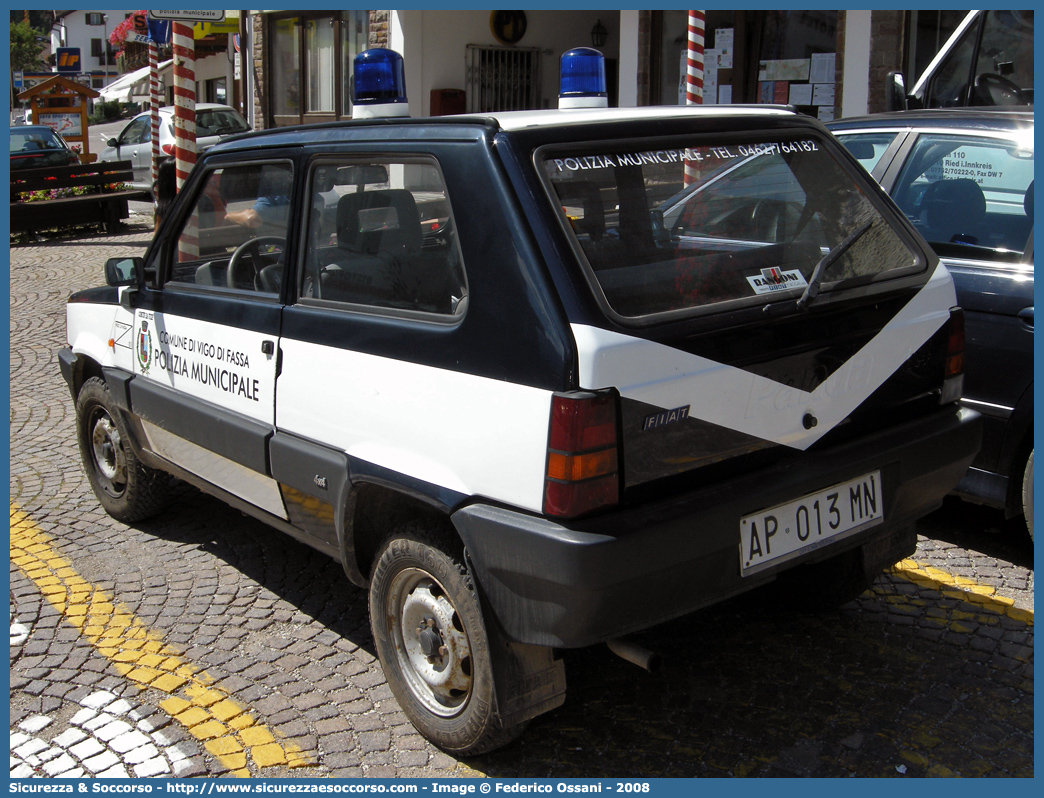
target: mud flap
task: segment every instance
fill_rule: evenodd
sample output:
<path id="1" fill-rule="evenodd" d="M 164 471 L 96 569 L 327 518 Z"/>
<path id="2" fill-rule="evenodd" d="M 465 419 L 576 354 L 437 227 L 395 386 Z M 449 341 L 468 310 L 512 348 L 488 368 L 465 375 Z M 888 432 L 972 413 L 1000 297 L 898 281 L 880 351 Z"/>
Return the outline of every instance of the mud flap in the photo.
<path id="1" fill-rule="evenodd" d="M 552 647 L 511 642 L 499 625 L 480 584 L 475 578 L 475 570 L 466 549 L 465 560 L 480 598 L 480 604 L 489 644 L 498 712 L 503 728 L 510 728 L 561 706 L 565 702 L 566 688 L 564 661 L 557 657 Z"/>
<path id="2" fill-rule="evenodd" d="M 566 688 L 565 670 L 563 660 L 555 658 L 554 650 L 549 647 L 505 642 L 498 631 L 489 635 L 498 638 L 495 645 L 491 639 L 491 656 L 495 679 L 498 708 L 504 727 L 510 727 L 561 706 L 565 702 Z"/>

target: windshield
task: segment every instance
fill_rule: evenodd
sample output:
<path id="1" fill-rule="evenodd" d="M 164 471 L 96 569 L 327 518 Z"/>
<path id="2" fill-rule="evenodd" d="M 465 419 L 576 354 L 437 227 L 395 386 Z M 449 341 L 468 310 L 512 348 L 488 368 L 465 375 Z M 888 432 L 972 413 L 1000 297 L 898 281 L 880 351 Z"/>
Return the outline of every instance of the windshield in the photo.
<path id="1" fill-rule="evenodd" d="M 737 143 L 735 139 L 695 146 L 678 145 L 655 150 L 604 146 L 542 155 L 540 164 L 593 278 L 612 311 L 627 318 L 678 312 L 691 312 L 765 302 L 767 298 L 799 297 L 806 290 L 818 262 L 865 226 L 818 277 L 825 292 L 868 282 L 887 272 L 907 274 L 921 266 L 917 255 L 905 244 L 823 142 L 812 138 L 793 139 L 781 136 Z"/>
<path id="2" fill-rule="evenodd" d="M 222 136 L 249 131 L 249 126 L 238 112 L 230 109 L 208 109 L 198 110 L 196 114 L 196 132 L 199 137 L 218 135 Z"/>

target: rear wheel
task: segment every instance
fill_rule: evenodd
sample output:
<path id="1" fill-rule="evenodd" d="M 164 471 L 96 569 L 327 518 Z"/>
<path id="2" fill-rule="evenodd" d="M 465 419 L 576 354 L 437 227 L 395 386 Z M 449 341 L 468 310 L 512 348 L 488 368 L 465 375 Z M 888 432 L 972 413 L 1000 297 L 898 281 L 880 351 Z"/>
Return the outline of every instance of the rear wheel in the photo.
<path id="1" fill-rule="evenodd" d="M 420 522 L 406 525 L 387 541 L 378 556 L 371 577 L 369 600 L 371 621 L 376 649 L 391 689 L 402 709 L 422 734 L 440 748 L 458 755 L 476 755 L 500 747 L 521 734 L 524 723 L 504 729 L 497 708 L 489 639 L 482 617 L 477 593 L 456 546 L 441 537 L 436 528 Z"/>
<path id="2" fill-rule="evenodd" d="M 1022 488 L 1022 502 L 1025 521 L 1030 538 L 1033 540 L 1034 528 L 1033 530 L 1034 500 L 1033 488 L 1034 486 L 1034 450 L 1030 451 L 1023 473 Z"/>
<path id="3" fill-rule="evenodd" d="M 132 523 L 155 515 L 162 507 L 168 493 L 170 478 L 164 473 L 142 465 L 130 446 L 128 433 L 121 413 L 104 381 L 98 377 L 86 381 L 80 391 L 76 403 L 78 440 L 82 461 L 89 481 L 102 506 L 111 516 L 125 523 Z"/>

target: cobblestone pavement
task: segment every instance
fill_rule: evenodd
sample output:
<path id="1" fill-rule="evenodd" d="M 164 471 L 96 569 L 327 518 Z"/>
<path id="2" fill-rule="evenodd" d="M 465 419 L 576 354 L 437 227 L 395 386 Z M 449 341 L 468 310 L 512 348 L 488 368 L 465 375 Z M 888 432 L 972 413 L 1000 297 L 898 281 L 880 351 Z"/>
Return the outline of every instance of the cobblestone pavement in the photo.
<path id="1" fill-rule="evenodd" d="M 331 776 L 335 777 L 862 776 L 1033 776 L 1033 549 L 1020 526 L 986 510 L 952 501 L 922 524 L 918 554 L 842 610 L 818 615 L 790 613 L 752 595 L 640 634 L 636 641 L 663 654 L 663 669 L 650 675 L 610 655 L 604 646 L 565 653 L 570 692 L 563 708 L 535 720 L 519 742 L 486 757 L 460 761 L 436 750 L 417 734 L 393 701 L 372 649 L 364 592 L 348 584 L 336 563 L 187 486 L 160 518 L 128 528 L 101 511 L 81 470 L 74 436 L 72 406 L 54 355 L 64 341 L 64 301 L 71 291 L 100 283 L 104 258 L 142 253 L 150 238 L 143 218 L 128 234 L 17 246 L 11 250 L 11 776 Z"/>

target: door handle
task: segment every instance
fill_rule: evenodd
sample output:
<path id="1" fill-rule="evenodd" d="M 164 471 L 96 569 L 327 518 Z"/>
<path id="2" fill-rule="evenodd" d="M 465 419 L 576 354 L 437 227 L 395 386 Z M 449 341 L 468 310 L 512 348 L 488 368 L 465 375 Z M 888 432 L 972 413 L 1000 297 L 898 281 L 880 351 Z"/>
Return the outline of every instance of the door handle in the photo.
<path id="1" fill-rule="evenodd" d="M 1025 308 L 1018 312 L 1017 317 L 1031 329 L 1034 327 L 1034 308 L 1032 307 Z"/>
<path id="2" fill-rule="evenodd" d="M 275 345 L 273 341 L 269 340 L 264 340 L 261 345 L 261 349 L 262 353 L 269 356 L 274 354 L 275 350 Z"/>

